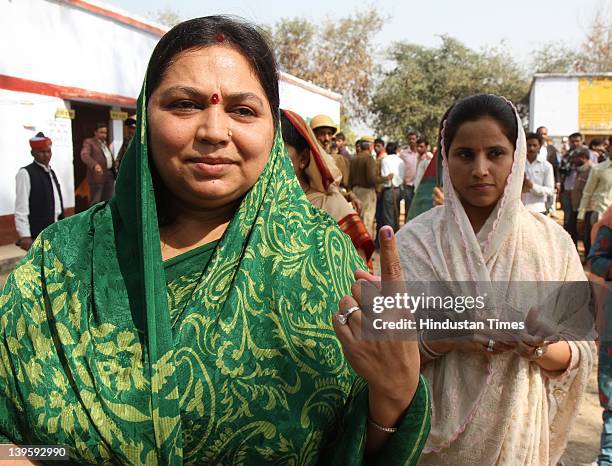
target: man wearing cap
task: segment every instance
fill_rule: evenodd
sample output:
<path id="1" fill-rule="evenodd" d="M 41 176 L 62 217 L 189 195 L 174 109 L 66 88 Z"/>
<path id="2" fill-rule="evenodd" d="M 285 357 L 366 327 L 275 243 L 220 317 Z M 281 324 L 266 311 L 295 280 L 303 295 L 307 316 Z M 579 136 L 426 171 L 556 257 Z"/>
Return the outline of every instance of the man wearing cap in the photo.
<path id="1" fill-rule="evenodd" d="M 34 161 L 30 164 L 19 169 L 16 179 L 15 222 L 18 238 L 17 245 L 27 251 L 40 232 L 49 225 L 63 218 L 63 201 L 60 187 L 57 177 L 49 165 L 52 154 L 51 147 L 53 141 L 40 132 L 28 141 Z"/>
<path id="2" fill-rule="evenodd" d="M 121 147 L 118 153 L 116 164 L 117 164 L 117 170 L 118 172 L 123 157 L 128 148 L 131 141 L 135 134 L 136 130 L 136 115 L 132 115 L 123 122 L 127 130 L 126 135 L 123 140 Z"/>
<path id="3" fill-rule="evenodd" d="M 107 124 L 103 123 L 98 123 L 95 128 L 94 136 L 84 140 L 80 155 L 82 161 L 87 165 L 87 179 L 89 186 L 89 200 L 90 206 L 102 201 L 108 200 L 114 195 L 114 182 L 116 172 L 115 161 L 112 153 L 106 142 L 108 134 Z"/>
<path id="4" fill-rule="evenodd" d="M 345 157 L 337 153 L 333 155 L 331 149 L 332 139 L 338 128 L 329 116 L 322 114 L 317 115 L 311 120 L 310 125 L 318 141 L 325 150 L 325 151 L 331 155 L 342 174 L 341 186 L 348 189 L 349 185 L 349 162 Z"/>

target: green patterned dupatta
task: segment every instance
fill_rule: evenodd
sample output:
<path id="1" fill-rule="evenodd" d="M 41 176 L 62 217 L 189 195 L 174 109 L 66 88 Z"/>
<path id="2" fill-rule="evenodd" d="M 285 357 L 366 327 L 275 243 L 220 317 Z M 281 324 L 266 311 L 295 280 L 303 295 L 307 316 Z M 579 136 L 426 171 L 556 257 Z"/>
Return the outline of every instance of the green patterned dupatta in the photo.
<path id="1" fill-rule="evenodd" d="M 166 293 L 160 291 L 166 288 L 162 261 L 154 192 L 147 143 L 146 110 L 143 91 L 139 100 L 137 134 L 124 159 L 117 185 L 115 198 L 110 202 L 115 226 L 119 263 L 123 275 L 138 277 L 125 291 L 144 310 L 148 372 L 151 388 L 151 412 L 155 437 L 161 463 L 182 458 L 180 410 L 174 361 L 177 343 L 173 333 L 173 327 L 181 329 L 182 338 L 203 329 L 192 323 L 204 315 L 216 322 L 205 330 L 215 334 L 215 327 L 234 329 L 242 325 L 238 318 L 253 319 L 262 311 L 277 308 L 276 312 L 289 311 L 296 300 L 302 308 L 304 298 L 314 293 L 325 296 L 332 305 L 349 290 L 354 269 L 363 266 L 350 244 L 329 219 L 314 210 L 303 193 L 294 175 L 278 130 L 265 169 L 252 189 L 247 193 L 196 286 L 188 301 L 182 304 L 183 312 L 171 323 Z M 331 252 L 329 273 L 325 273 L 318 261 L 317 247 L 322 245 Z M 243 369 L 233 354 L 219 365 L 222 371 L 231 371 L 227 362 L 232 360 L 235 372 Z M 248 350 L 262 351 L 273 360 L 279 350 L 260 348 L 252 341 Z M 309 331 L 328 333 L 329 339 L 330 322 L 321 323 L 321 328 Z M 243 358 L 256 355 L 247 355 L 244 347 L 238 350 Z M 248 323 L 239 337 L 247 338 Z M 99 261 L 105 261 L 106 251 L 100 251 Z M 339 372 L 348 371 L 345 363 Z M 94 269 L 97 256 L 94 250 Z"/>
<path id="2" fill-rule="evenodd" d="M 0 298 L 0 440 L 22 444 L 66 444 L 73 448 L 75 457 L 89 463 L 158 464 L 358 464 L 362 463 L 368 400 L 366 386 L 349 368 L 330 321 L 339 299 L 350 292 L 354 269 L 365 267 L 348 238 L 328 215 L 314 208 L 303 194 L 277 132 L 269 160 L 257 182 L 245 196 L 207 264 L 202 264 L 181 296 L 179 312 L 170 313 L 147 144 L 146 110 L 143 90 L 138 102 L 138 128 L 121 166 L 114 199 L 46 228 L 7 282 Z M 415 464 L 430 428 L 428 391 L 423 381 L 399 430 L 380 453 L 386 464 Z M 180 289 L 182 281 L 176 280 L 170 285 Z"/>

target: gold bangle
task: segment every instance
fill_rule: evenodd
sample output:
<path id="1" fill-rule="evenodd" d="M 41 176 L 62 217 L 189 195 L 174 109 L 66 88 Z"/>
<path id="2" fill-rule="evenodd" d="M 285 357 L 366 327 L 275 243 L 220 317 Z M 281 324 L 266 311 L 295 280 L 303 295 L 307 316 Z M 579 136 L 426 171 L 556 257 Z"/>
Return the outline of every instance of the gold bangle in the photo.
<path id="1" fill-rule="evenodd" d="M 388 433 L 394 433 L 398 430 L 397 429 L 396 427 L 385 427 L 380 425 L 376 423 L 368 416 L 367 420 L 370 425 L 376 429 L 383 432 Z"/>

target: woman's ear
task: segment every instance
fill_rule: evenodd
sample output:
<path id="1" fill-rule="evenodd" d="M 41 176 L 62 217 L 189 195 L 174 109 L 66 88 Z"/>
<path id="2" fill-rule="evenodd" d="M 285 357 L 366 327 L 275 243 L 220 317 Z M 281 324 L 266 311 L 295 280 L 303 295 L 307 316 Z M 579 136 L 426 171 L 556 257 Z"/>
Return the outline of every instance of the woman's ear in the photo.
<path id="1" fill-rule="evenodd" d="M 305 148 L 299 153 L 300 167 L 303 170 L 307 168 L 310 162 L 310 150 L 309 148 Z"/>

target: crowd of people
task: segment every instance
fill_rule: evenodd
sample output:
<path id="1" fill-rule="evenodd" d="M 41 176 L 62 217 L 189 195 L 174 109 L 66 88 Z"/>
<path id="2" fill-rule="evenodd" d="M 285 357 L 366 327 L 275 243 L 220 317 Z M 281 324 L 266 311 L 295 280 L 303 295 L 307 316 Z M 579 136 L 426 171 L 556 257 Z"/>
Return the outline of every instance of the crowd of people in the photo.
<path id="1" fill-rule="evenodd" d="M 325 153 L 330 156 L 337 170 L 335 188 L 353 207 L 359 213 L 368 234 L 378 249 L 379 243 L 379 230 L 384 225 L 391 226 L 395 233 L 409 218 L 401 215 L 402 200 L 404 204 L 404 211 L 408 212 L 413 196 L 437 150 L 429 145 L 428 141 L 413 131 L 408 131 L 406 147 L 400 148 L 397 142 L 391 141 L 387 143 L 381 138 L 363 136 L 356 140 L 354 154 L 348 150 L 344 133 L 340 131 L 329 115 L 319 114 L 312 118 L 309 126 L 313 133 L 315 141 L 310 144 L 311 153 Z M 303 168 L 294 162 L 294 166 L 299 179 Z M 309 161 L 305 159 L 300 163 L 306 167 L 309 166 Z"/>
<path id="2" fill-rule="evenodd" d="M 576 245 L 582 240 L 585 260 L 591 245 L 591 233 L 594 226 L 612 202 L 612 170 L 610 164 L 612 149 L 609 151 L 611 138 L 592 137 L 587 148 L 583 136 L 579 131 L 563 138 L 559 148 L 555 147 L 548 135 L 547 127 L 541 126 L 536 132 L 527 134 L 527 155 L 528 161 L 523 192 L 523 201 L 527 208 L 533 211 L 556 217 L 557 200 L 559 200 L 563 214 L 563 225 Z"/>
<path id="3" fill-rule="evenodd" d="M 413 130 L 406 133 L 406 147 L 369 136 L 359 138 L 351 155 L 345 137 L 328 115 L 317 115 L 308 122 L 292 110 L 280 109 L 277 64 L 264 36 L 254 26 L 234 18 L 211 16 L 186 21 L 172 28 L 155 47 L 145 75 L 131 142 L 122 149 L 120 166 L 108 152 L 102 125 L 84 144 L 80 155 L 87 166 L 92 206 L 86 211 L 58 222 L 63 205 L 56 177 L 49 167 L 51 140 L 41 133 L 30 141 L 34 163 L 20 171 L 21 188 L 29 181 L 29 214 L 22 209 L 21 223 L 29 219 L 28 254 L 9 277 L 0 297 L 0 441 L 20 445 L 68 445 L 72 460 L 85 463 L 156 464 L 377 464 L 556 465 L 564 450 L 595 359 L 593 340 L 573 334 L 545 334 L 533 325 L 509 341 L 496 332 L 476 331 L 463 338 L 439 339 L 428 330 L 381 330 L 376 339 L 364 338 L 366 287 L 382 297 L 390 284 L 404 292 L 412 283 L 579 282 L 587 280 L 576 246 L 581 225 L 595 237 L 589 255 L 594 273 L 605 281 L 611 277 L 612 172 L 604 141 L 591 140 L 592 153 L 582 145 L 582 136 L 574 134 L 559 151 L 546 138 L 546 127 L 527 135 L 514 105 L 498 95 L 480 94 L 457 100 L 442 117 L 437 148 Z M 612 415 L 605 414 L 600 465 L 605 465 L 612 447 Z M 557 194 L 563 209 L 566 233 L 554 218 Z M 32 202 L 34 189 L 46 200 L 44 216 Z M 372 274 L 372 255 L 380 249 L 380 277 Z M 608 343 L 600 344 L 600 368 L 612 366 L 603 354 Z M 554 312 L 568 319 L 566 303 L 557 301 Z M 527 321 L 531 309 L 520 309 Z"/>
<path id="4" fill-rule="evenodd" d="M 356 141 L 354 154 L 347 151 L 345 136 L 327 115 L 318 115 L 312 119 L 311 126 L 322 148 L 332 156 L 341 172 L 339 186 L 361 215 L 370 236 L 378 243 L 378 232 L 381 226 L 389 225 L 396 231 L 410 219 L 432 206 L 441 204 L 443 197 L 424 207 L 415 208 L 413 215 L 409 214 L 413 197 L 437 151 L 437 147 L 433 147 L 413 129 L 406 132 L 406 146 L 398 150 L 398 143 L 365 135 Z M 559 219 L 558 207 L 561 207 L 564 228 L 570 235 L 576 246 L 581 242 L 585 261 L 590 249 L 592 228 L 612 202 L 612 150 L 610 143 L 612 136 L 606 138 L 592 137 L 587 146 L 583 135 L 577 132 L 561 139 L 559 149 L 554 144 L 545 126 L 539 126 L 537 130 L 526 134 L 527 146 L 527 160 L 521 197 L 523 203 L 528 210 Z M 425 191 L 432 191 L 430 186 Z"/>

